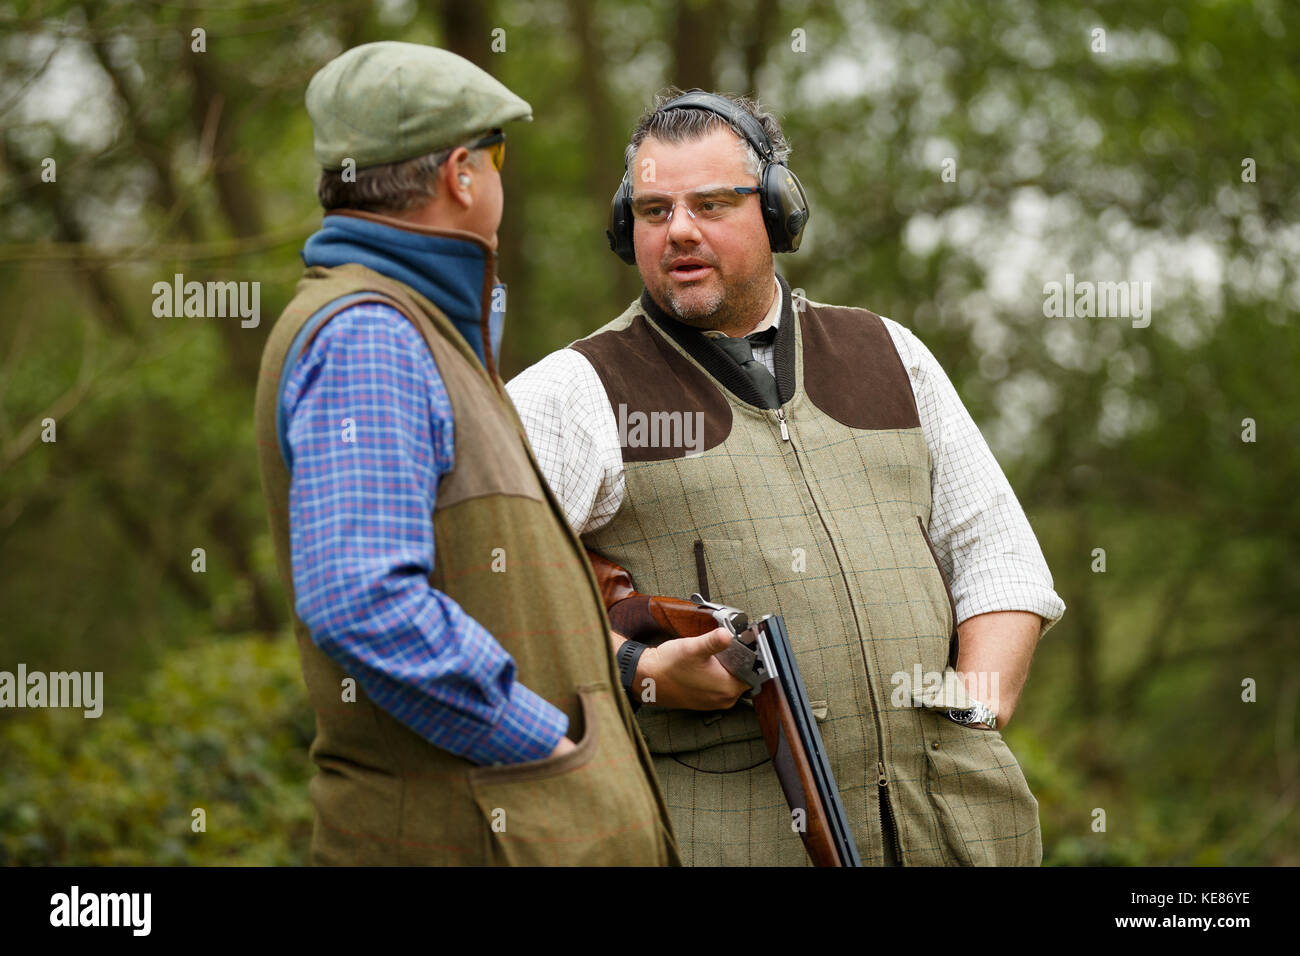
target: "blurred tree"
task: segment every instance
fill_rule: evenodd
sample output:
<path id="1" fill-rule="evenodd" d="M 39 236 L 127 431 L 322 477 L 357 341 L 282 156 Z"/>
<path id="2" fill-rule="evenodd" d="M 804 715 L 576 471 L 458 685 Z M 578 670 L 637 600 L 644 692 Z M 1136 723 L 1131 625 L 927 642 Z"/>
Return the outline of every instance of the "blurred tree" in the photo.
<path id="1" fill-rule="evenodd" d="M 1148 4 L 1013 1 L 991 9 L 953 0 L 754 2 L 731 0 L 497 0 L 480 4 L 256 1 L 225 6 L 66 2 L 9 4 L 0 15 L 0 274 L 6 306 L 0 332 L 0 658 L 39 668 L 107 669 L 116 694 L 143 693 L 166 650 L 206 646 L 216 635 L 282 635 L 287 613 L 276 581 L 254 460 L 251 403 L 262 342 L 301 273 L 298 249 L 320 220 L 303 94 L 313 71 L 344 48 L 379 38 L 441 44 L 482 65 L 532 102 L 537 121 L 511 129 L 499 270 L 511 288 L 504 368 L 508 375 L 613 317 L 640 291 L 636 273 L 607 253 L 603 232 L 628 132 L 657 89 L 670 84 L 751 92 L 781 115 L 814 211 L 803 249 L 777 266 L 814 299 L 868 307 L 910 326 L 939 358 L 1013 480 L 1071 610 L 1043 643 L 1010 739 L 1041 801 L 1049 862 L 1298 863 L 1296 710 L 1300 519 L 1291 491 L 1300 468 L 1297 194 L 1300 8 L 1283 2 Z M 261 323 L 154 316 L 152 286 L 180 272 L 187 280 L 260 281 Z M 1046 316 L 1046 285 L 1077 280 L 1152 283 L 1150 323 Z M 9 781 L 0 782 L 0 820 L 18 804 Z M 1096 807 L 1109 809 L 1110 834 L 1091 831 Z M 1242 701 L 1243 680 L 1257 682 L 1257 704 Z M 206 572 L 192 571 L 193 549 L 206 549 Z M 42 441 L 47 417 L 57 422 L 57 442 Z"/>

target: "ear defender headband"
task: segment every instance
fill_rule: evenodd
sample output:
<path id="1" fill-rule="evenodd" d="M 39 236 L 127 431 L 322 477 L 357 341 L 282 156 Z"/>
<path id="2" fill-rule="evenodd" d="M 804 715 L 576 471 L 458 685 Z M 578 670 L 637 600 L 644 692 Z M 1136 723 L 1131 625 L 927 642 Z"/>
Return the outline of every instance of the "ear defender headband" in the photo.
<path id="1" fill-rule="evenodd" d="M 778 253 L 798 250 L 809 215 L 805 194 L 796 176 L 783 163 L 776 162 L 772 145 L 761 124 L 754 117 L 725 97 L 696 89 L 663 104 L 659 111 L 675 109 L 702 109 L 722 117 L 741 130 L 746 140 L 759 156 L 761 165 L 758 195 L 771 250 Z M 607 236 L 611 250 L 628 264 L 636 264 L 633 241 L 632 184 L 629 171 L 626 170 L 612 201 L 610 221 Z"/>

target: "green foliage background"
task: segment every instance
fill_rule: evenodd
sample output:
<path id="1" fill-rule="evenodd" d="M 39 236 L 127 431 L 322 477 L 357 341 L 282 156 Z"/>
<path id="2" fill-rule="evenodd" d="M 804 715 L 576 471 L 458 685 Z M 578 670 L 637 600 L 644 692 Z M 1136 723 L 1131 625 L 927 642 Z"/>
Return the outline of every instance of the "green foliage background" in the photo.
<path id="1" fill-rule="evenodd" d="M 266 528 L 254 454 L 251 406 L 262 342 L 302 269 L 296 252 L 319 221 L 303 92 L 312 72 L 343 48 L 381 38 L 440 44 L 473 59 L 532 101 L 537 121 L 510 129 L 500 273 L 511 287 L 505 371 L 511 374 L 613 316 L 640 290 L 636 275 L 605 251 L 603 227 L 627 132 L 656 89 L 668 83 L 754 93 L 782 116 L 814 213 L 804 248 L 777 266 L 814 299 L 868 307 L 913 329 L 939 358 L 998 456 L 1032 521 L 1069 611 L 1043 641 L 1008 737 L 1041 804 L 1046 864 L 1300 864 L 1300 750 L 1297 739 L 1300 512 L 1293 499 L 1300 445 L 1298 147 L 1300 8 L 1277 0 L 1172 3 L 765 0 L 402 2 L 163 4 L 93 1 L 0 3 L 0 669 L 105 671 L 106 713 L 90 722 L 67 712 L 0 711 L 0 860 L 11 864 L 284 863 L 303 861 L 312 819 L 306 793 L 312 728 Z M 180 271 L 188 280 L 260 280 L 262 322 L 153 318 L 151 285 Z M 1044 319 L 1043 284 L 1078 279 L 1153 281 L 1155 308 L 1149 329 L 1116 319 Z M 57 420 L 57 443 L 39 440 L 44 417 Z M 57 182 L 40 180 L 44 158 L 57 160 Z M 193 809 L 206 810 L 207 832 L 191 831 Z M 191 572 L 192 549 L 202 547 L 208 569 Z M 1244 679 L 1257 682 L 1257 703 L 1242 702 Z M 946 158 L 956 159 L 956 183 L 939 175 Z M 193 29 L 205 30 L 206 51 L 191 50 Z M 1245 418 L 1256 422 L 1257 441 L 1242 442 Z M 1096 548 L 1106 550 L 1106 573 L 1092 571 Z"/>
<path id="2" fill-rule="evenodd" d="M 305 794 L 310 771 L 304 755 L 314 733 L 314 719 L 304 694 L 294 641 L 232 636 L 188 650 L 174 650 L 145 678 L 141 690 L 88 725 L 79 711 L 44 711 L 34 719 L 9 721 L 0 740 L 0 761 L 7 770 L 3 801 L 0 805 L 0 863 L 40 865 L 75 863 L 86 865 L 273 865 L 305 863 L 313 815 Z"/>

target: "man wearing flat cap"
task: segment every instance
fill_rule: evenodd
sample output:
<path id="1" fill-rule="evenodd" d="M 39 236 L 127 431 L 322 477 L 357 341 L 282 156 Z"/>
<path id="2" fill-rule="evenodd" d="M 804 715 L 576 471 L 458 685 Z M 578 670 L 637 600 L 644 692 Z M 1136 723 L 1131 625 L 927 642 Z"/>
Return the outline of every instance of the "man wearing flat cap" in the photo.
<path id="1" fill-rule="evenodd" d="M 504 125 L 531 118 L 531 107 L 479 68 L 446 50 L 386 41 L 350 49 L 318 71 L 307 89 L 324 221 L 301 252 L 307 268 L 265 347 L 255 409 L 261 471 L 280 575 L 291 598 L 303 672 L 317 720 L 311 797 L 317 811 L 310 859 L 319 864 L 675 864 L 680 861 L 651 761 L 619 685 L 600 594 L 582 549 L 539 470 L 495 367 L 504 317 L 504 288 L 495 282 L 497 236 L 503 205 Z"/>

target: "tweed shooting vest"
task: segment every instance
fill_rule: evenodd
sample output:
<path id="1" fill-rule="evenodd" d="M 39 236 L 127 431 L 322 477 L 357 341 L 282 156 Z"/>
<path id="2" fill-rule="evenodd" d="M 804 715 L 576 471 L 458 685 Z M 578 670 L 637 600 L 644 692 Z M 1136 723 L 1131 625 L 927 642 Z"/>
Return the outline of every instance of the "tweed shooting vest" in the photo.
<path id="1" fill-rule="evenodd" d="M 288 520 L 289 475 L 277 442 L 276 413 L 285 354 L 309 318 L 346 295 L 395 306 L 416 326 L 432 353 L 454 411 L 454 469 L 440 479 L 434 511 L 435 564 L 428 583 L 457 602 L 515 659 L 516 679 L 566 713 L 576 752 L 517 765 L 480 767 L 433 745 L 371 701 L 359 684 L 351 703 L 342 694 L 346 673 L 314 643 L 306 625 L 294 613 L 293 624 L 318 731 L 310 752 L 319 769 L 309 788 L 316 811 L 311 857 L 315 864 L 507 864 L 660 865 L 680 862 L 649 755 L 619 684 L 600 594 L 584 552 L 537 467 L 518 418 L 493 371 L 490 375 L 445 315 L 415 290 L 360 265 L 309 268 L 268 339 L 255 406 L 260 465 L 281 578 L 294 608 Z M 365 445 L 364 427 L 357 428 L 356 444 Z"/>
<path id="2" fill-rule="evenodd" d="M 950 665 L 957 661 L 953 601 L 928 539 L 932 464 L 907 373 L 881 318 L 868 311 L 793 299 L 782 279 L 783 310 L 775 349 L 780 409 L 766 410 L 744 372 L 705 336 L 665 315 L 646 293 L 616 320 L 571 345 L 595 366 L 620 426 L 626 488 L 621 507 L 609 524 L 583 537 L 587 547 L 628 569 L 639 592 L 687 598 L 694 591 L 757 616 L 783 615 L 864 865 L 1037 864 L 1042 860 L 1037 803 L 1000 732 L 957 725 L 940 712 L 969 702 Z M 667 798 L 679 846 L 688 865 L 800 865 L 808 862 L 768 756 L 751 703 L 744 700 L 725 713 L 642 707 L 638 715 Z"/>

